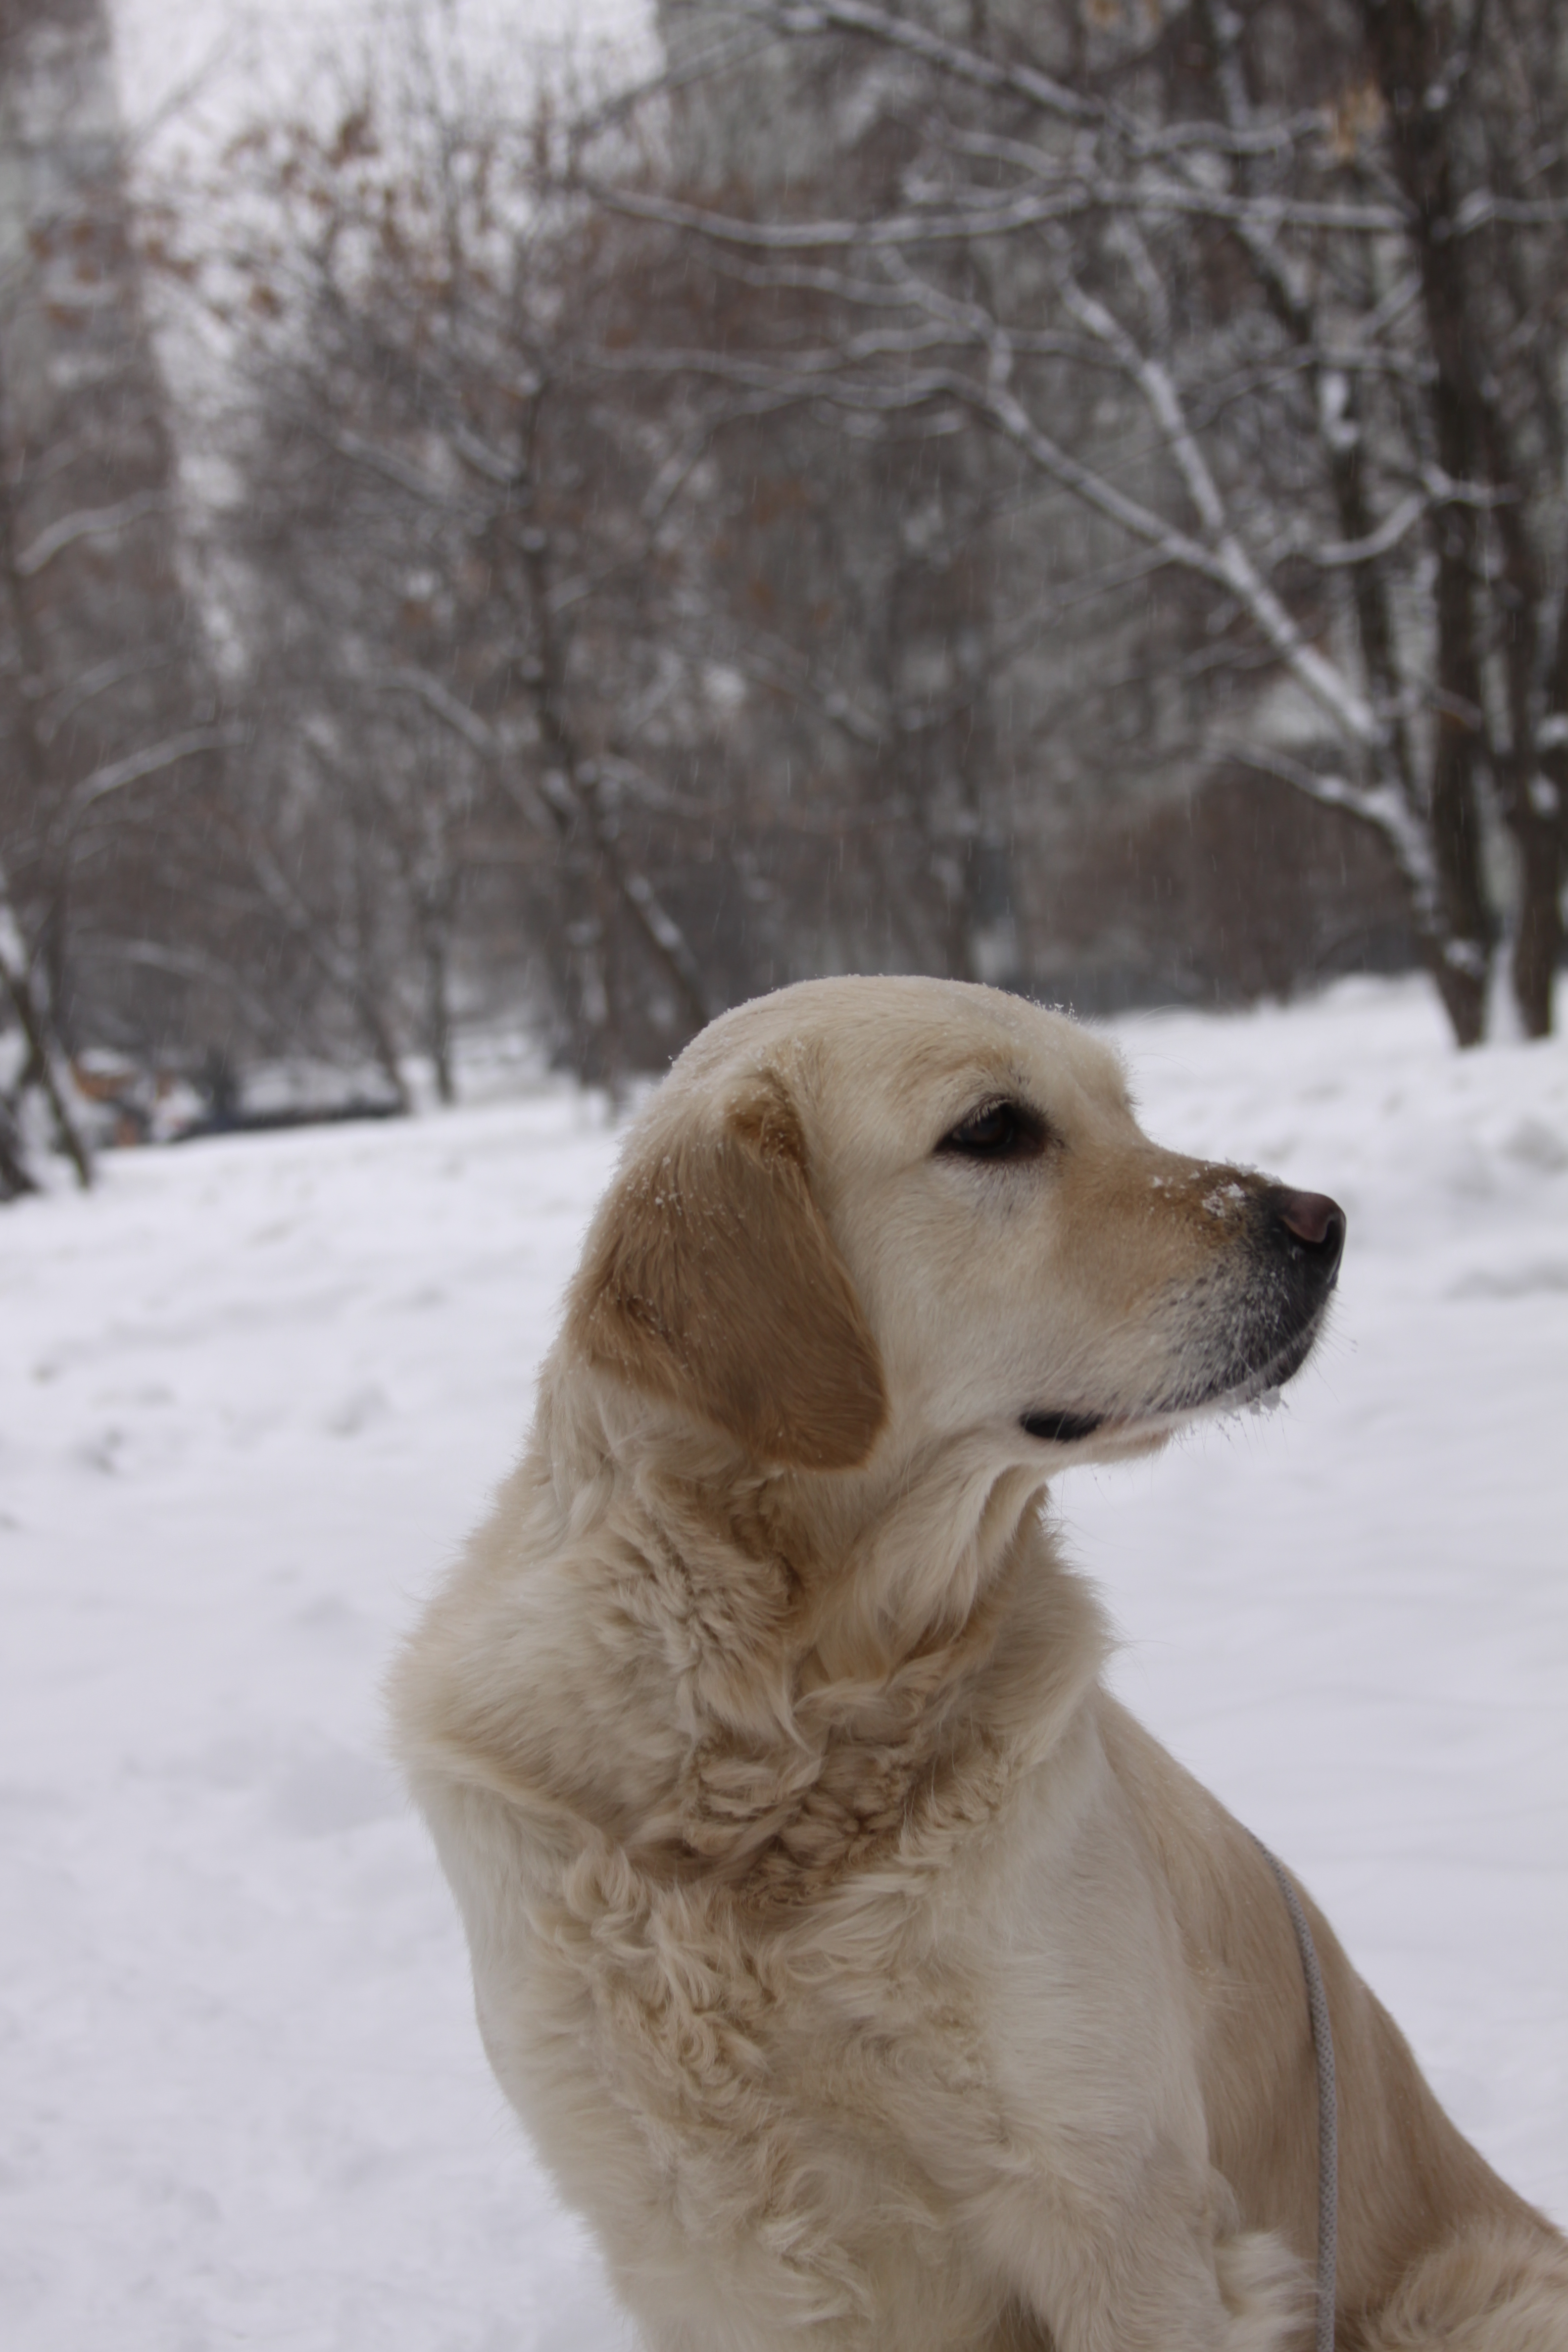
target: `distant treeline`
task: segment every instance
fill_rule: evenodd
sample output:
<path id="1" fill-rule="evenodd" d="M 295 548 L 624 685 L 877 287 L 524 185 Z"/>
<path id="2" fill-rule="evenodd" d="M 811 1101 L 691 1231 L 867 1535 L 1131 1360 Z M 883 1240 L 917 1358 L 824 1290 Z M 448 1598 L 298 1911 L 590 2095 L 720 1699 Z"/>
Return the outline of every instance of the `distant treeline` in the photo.
<path id="1" fill-rule="evenodd" d="M 7 0 L 0 14 L 0 129 L 11 163 L 0 204 L 0 888 L 10 929 L 0 1067 L 15 1159 L 26 1149 L 21 1096 L 94 1045 L 199 1072 L 301 1048 L 374 1063 L 394 1102 L 417 1052 L 451 1092 L 453 1033 L 467 1020 L 523 1017 L 587 1079 L 658 1066 L 716 1009 L 792 977 L 868 966 L 973 976 L 1096 1010 L 1152 998 L 1234 1002 L 1359 969 L 1426 964 L 1461 1044 L 1477 1040 L 1500 953 L 1529 1032 L 1546 1029 L 1562 947 L 1568 794 L 1568 40 L 1551 0 L 1343 0 L 1055 8 L 665 6 L 666 74 L 619 105 L 500 120 L 441 71 L 432 18 L 332 121 L 258 121 L 202 186 L 132 191 L 114 121 L 100 0 Z M 212 354 L 195 395 L 167 400 L 150 320 Z"/>

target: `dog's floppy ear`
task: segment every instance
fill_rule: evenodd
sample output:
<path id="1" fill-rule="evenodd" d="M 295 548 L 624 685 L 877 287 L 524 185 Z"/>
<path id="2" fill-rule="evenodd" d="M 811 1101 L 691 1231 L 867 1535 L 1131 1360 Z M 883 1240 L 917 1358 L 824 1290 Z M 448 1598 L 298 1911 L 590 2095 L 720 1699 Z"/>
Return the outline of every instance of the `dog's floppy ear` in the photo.
<path id="1" fill-rule="evenodd" d="M 694 1409 L 769 1465 L 825 1470 L 850 1467 L 866 1459 L 886 1416 L 886 1398 L 879 1359 L 855 1291 L 812 1193 L 804 1134 L 795 1102 L 777 1074 L 763 1071 L 733 1093 L 721 1118 L 690 1128 L 662 1150 L 654 1146 L 623 1172 L 601 1218 L 574 1290 L 567 1329 L 589 1358 L 643 1391 Z"/>

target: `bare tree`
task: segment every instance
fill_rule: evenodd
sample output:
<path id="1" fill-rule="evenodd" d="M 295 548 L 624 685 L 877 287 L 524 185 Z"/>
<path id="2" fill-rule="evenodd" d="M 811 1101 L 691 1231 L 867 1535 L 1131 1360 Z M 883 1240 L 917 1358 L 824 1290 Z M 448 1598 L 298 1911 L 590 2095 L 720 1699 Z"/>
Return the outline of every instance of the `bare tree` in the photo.
<path id="1" fill-rule="evenodd" d="M 97 0 L 8 0 L 0 13 L 0 129 L 8 162 L 0 204 L 0 730 L 7 751 L 0 787 L 0 850 L 10 876 L 8 908 L 22 965 L 6 977 L 18 1018 L 47 1026 L 67 1052 L 87 1042 L 140 1043 L 178 1030 L 188 1009 L 189 974 L 176 950 L 212 875 L 190 807 L 209 785 L 226 741 L 176 562 L 175 485 L 163 389 L 142 314 L 113 100 L 106 23 Z"/>
<path id="2" fill-rule="evenodd" d="M 718 993 L 649 859 L 647 812 L 670 799 L 647 765 L 676 735 L 689 742 L 701 687 L 681 644 L 682 547 L 668 517 L 692 470 L 683 418 L 638 403 L 586 363 L 631 290 L 605 223 L 549 201 L 545 176 L 513 131 L 447 109 L 429 81 L 397 104 L 384 90 L 351 107 L 330 137 L 298 125 L 255 136 L 237 158 L 282 233 L 225 266 L 243 275 L 246 329 L 228 454 L 246 489 L 225 523 L 236 631 L 246 646 L 256 746 L 234 818 L 259 886 L 391 1076 L 404 1033 L 417 1031 L 448 1094 L 455 972 L 487 959 L 532 967 L 559 1007 L 566 1055 L 584 1076 L 615 1082 L 627 1050 L 677 1043 L 717 1009 Z"/>
<path id="3" fill-rule="evenodd" d="M 740 84 L 784 58 L 782 121 L 797 100 L 830 128 L 741 210 L 678 180 L 689 128 L 615 110 L 568 138 L 543 110 L 525 135 L 425 68 L 372 79 L 331 128 L 260 126 L 225 160 L 231 234 L 200 244 L 225 196 L 160 240 L 228 328 L 236 364 L 223 448 L 235 488 L 213 522 L 210 580 L 247 726 L 213 806 L 255 945 L 256 992 L 273 1024 L 368 1055 L 400 1100 L 412 1045 L 450 1094 L 454 1024 L 487 1003 L 544 1008 L 561 1057 L 595 1080 L 656 1064 L 724 1002 L 813 971 L 883 962 L 1038 985 L 1061 875 L 1113 869 L 1068 854 L 1073 835 L 1161 781 L 1256 772 L 1386 847 L 1458 1024 L 1476 1028 L 1490 931 L 1477 855 L 1477 757 L 1443 757 L 1418 691 L 1433 635 L 1415 540 L 1438 507 L 1492 530 L 1492 491 L 1425 472 L 1388 508 L 1423 393 L 1391 310 L 1359 455 L 1335 473 L 1346 415 L 1347 271 L 1378 238 L 1341 217 L 1371 196 L 1254 192 L 1246 173 L 1294 171 L 1308 131 L 1229 123 L 1214 50 L 1086 36 L 1065 63 L 1096 87 L 1065 111 L 995 28 L 957 46 L 902 17 L 746 11 Z M 1248 245 L 1312 226 L 1327 254 L 1305 346 L 1257 289 Z M 659 95 L 725 111 L 678 58 Z M 561 167 L 610 148 L 615 180 Z M 1381 625 L 1388 694 L 1367 684 Z"/>
<path id="4" fill-rule="evenodd" d="M 46 1007 L 40 1001 L 12 901 L 4 866 L 0 864 L 0 976 L 9 1010 L 20 1032 L 22 1050 L 12 1082 L 0 1085 L 0 1201 L 11 1200 L 37 1188 L 26 1145 L 26 1103 L 29 1092 L 36 1090 L 47 1108 L 58 1144 L 70 1160 L 79 1184 L 86 1190 L 92 1179 L 91 1158 L 78 1115 L 70 1078 Z"/>
<path id="5" fill-rule="evenodd" d="M 891 402 L 828 415 L 810 359 L 833 347 L 842 318 L 809 274 L 692 236 L 668 208 L 657 170 L 637 275 L 650 295 L 632 326 L 662 343 L 621 336 L 592 362 L 624 381 L 702 391 L 706 454 L 704 593 L 693 634 L 734 682 L 743 773 L 731 802 L 790 938 L 776 976 L 868 961 L 1018 982 L 1037 971 L 1026 916 L 1038 870 L 1098 800 L 1192 761 L 1197 737 L 1183 713 L 1213 658 L 1195 614 L 1163 590 L 1156 564 L 1104 541 L 1005 444 L 976 432 L 950 401 Z M 1075 549 L 1070 577 L 1040 578 L 1041 541 Z"/>
<path id="6" fill-rule="evenodd" d="M 1520 881 L 1512 976 L 1526 1028 L 1549 1026 L 1565 841 L 1563 355 L 1560 257 L 1568 205 L 1568 69 L 1549 0 L 1462 12 L 1436 0 L 1343 0 L 1313 13 L 1262 0 L 1241 11 L 1205 0 L 1155 13 L 973 11 L 962 36 L 941 13 L 898 13 L 857 0 L 761 0 L 695 12 L 702 28 L 730 27 L 731 80 L 703 91 L 704 154 L 715 153 L 714 127 L 772 72 L 780 118 L 807 128 L 790 177 L 742 207 L 600 178 L 605 201 L 698 239 L 793 305 L 787 326 L 749 350 L 662 350 L 647 362 L 742 385 L 757 402 L 810 398 L 858 421 L 911 415 L 989 435 L 1094 520 L 1091 567 L 1135 558 L 1182 592 L 1210 646 L 1208 743 L 1373 827 L 1399 864 L 1417 938 L 1460 1042 L 1480 1036 L 1494 929 L 1481 864 L 1481 791 L 1488 790 L 1515 845 Z M 1037 540 L 1037 558 L 1060 576 L 1057 549 Z"/>

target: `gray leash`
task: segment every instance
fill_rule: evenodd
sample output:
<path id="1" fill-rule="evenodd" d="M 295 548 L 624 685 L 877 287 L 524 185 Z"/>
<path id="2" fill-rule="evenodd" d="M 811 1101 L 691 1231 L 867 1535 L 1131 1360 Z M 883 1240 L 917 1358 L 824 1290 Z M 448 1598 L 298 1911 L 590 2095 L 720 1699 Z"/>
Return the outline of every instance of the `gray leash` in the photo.
<path id="1" fill-rule="evenodd" d="M 1254 1840 L 1278 1881 L 1292 1922 L 1306 1984 L 1317 2074 L 1319 2166 L 1318 2238 L 1314 2352 L 1334 2352 L 1336 2287 L 1337 2198 L 1337 2113 L 1333 2050 L 1329 2009 L 1310 1924 L 1289 1875 L 1274 1854 L 1254 1835 Z"/>

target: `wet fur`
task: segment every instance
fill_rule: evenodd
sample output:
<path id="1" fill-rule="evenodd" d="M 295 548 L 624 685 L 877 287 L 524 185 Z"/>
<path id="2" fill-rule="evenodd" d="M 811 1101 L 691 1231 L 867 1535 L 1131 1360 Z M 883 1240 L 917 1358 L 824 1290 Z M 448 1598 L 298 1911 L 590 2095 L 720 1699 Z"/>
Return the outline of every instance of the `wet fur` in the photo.
<path id="1" fill-rule="evenodd" d="M 1321 1313 L 1276 1245 L 1266 1180 L 1161 1152 L 1136 1129 L 1115 1060 L 1070 1024 L 987 991 L 922 982 L 816 983 L 740 1010 L 696 1041 L 638 1125 L 589 1238 L 523 1461 L 402 1659 L 394 1691 L 400 1748 L 466 1919 L 486 2050 L 568 2199 L 594 2222 L 621 2294 L 659 2351 L 1294 2352 L 1309 2341 L 1316 2160 L 1312 2063 L 1299 1956 L 1279 1891 L 1248 1837 L 1105 1693 L 1101 1616 L 1040 1516 L 1045 1479 L 1066 1461 L 1146 1451 L 1191 1412 L 1295 1369 Z M 1447 2124 L 1394 2028 L 1311 1910 L 1333 2018 L 1341 2095 L 1340 2352 L 1562 2352 L 1568 2344 L 1568 2253 Z M 977 1102 L 1001 1093 L 1036 1105 L 1047 1139 L 1035 1165 L 945 1164 L 939 1139 Z M 1033 1408 L 1100 1417 L 1087 1445 L 1042 1444 L 1019 1425 Z"/>

